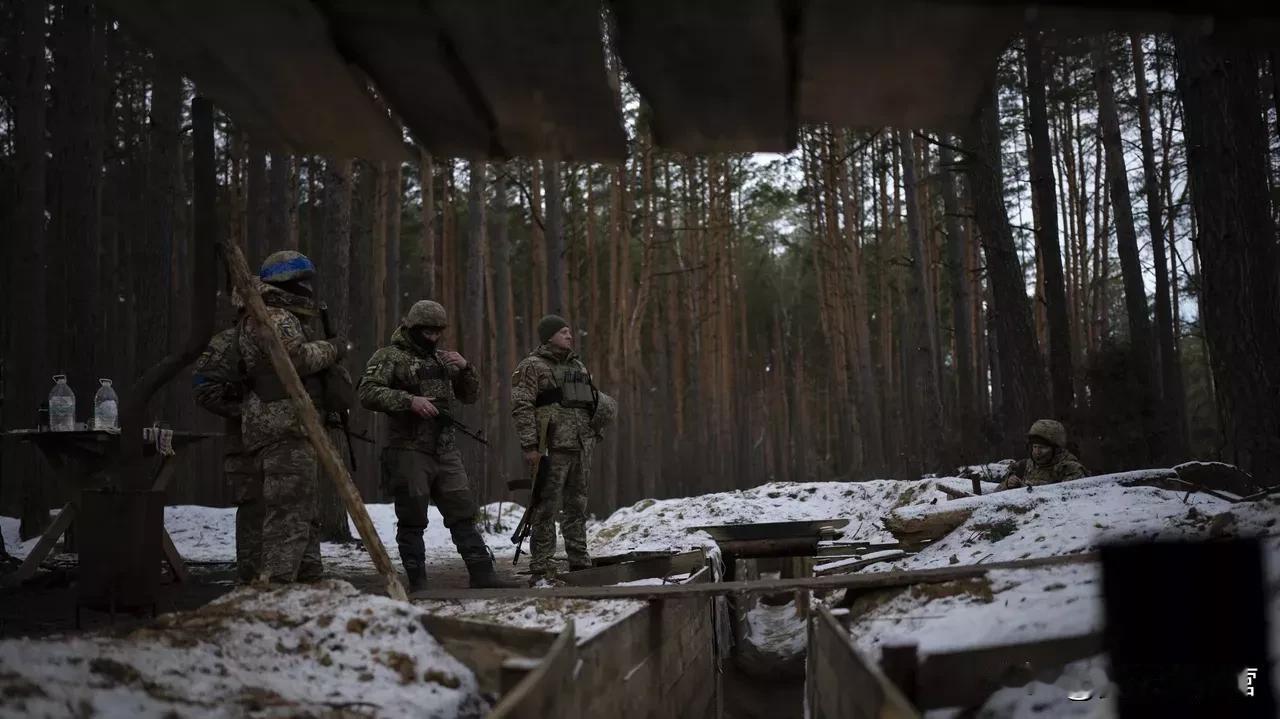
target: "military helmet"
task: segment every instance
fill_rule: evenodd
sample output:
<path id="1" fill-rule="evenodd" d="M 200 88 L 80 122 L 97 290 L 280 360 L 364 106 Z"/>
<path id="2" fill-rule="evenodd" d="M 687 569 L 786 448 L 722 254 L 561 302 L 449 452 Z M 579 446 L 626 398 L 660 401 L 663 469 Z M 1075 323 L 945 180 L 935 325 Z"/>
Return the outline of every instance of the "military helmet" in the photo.
<path id="1" fill-rule="evenodd" d="M 590 420 L 590 426 L 593 430 L 600 431 L 613 424 L 616 418 L 617 412 L 617 403 L 615 399 L 605 393 L 601 392 L 598 395 L 598 402 L 593 415 Z"/>
<path id="2" fill-rule="evenodd" d="M 310 280 L 316 275 L 316 269 L 313 263 L 306 255 L 294 250 L 284 250 L 272 253 L 264 260 L 259 273 L 259 277 L 263 282 L 275 284 L 297 280 Z"/>
<path id="3" fill-rule="evenodd" d="M 403 320 L 404 326 L 408 328 L 424 327 L 430 329 L 444 329 L 448 323 L 447 313 L 444 307 L 438 302 L 427 300 L 417 301 L 410 309 Z"/>
<path id="4" fill-rule="evenodd" d="M 1040 440 L 1060 449 L 1065 449 L 1067 442 L 1067 433 L 1063 424 L 1055 420 L 1047 419 L 1039 419 L 1034 422 L 1028 432 L 1027 437 L 1029 441 Z"/>

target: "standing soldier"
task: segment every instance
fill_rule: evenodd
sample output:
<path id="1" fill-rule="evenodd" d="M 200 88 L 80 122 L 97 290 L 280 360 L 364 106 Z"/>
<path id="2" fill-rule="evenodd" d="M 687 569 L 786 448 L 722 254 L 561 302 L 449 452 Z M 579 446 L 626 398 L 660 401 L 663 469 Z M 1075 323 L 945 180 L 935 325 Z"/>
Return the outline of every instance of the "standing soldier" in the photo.
<path id="1" fill-rule="evenodd" d="M 1067 448 L 1067 434 L 1064 424 L 1055 420 L 1041 419 L 1034 422 L 1027 435 L 1030 457 L 1016 462 L 1010 468 L 1010 473 L 1001 483 L 999 489 L 1036 486 L 1078 479 L 1089 475 L 1088 471 Z"/>
<path id="2" fill-rule="evenodd" d="M 535 472 L 545 449 L 549 457 L 549 468 L 537 488 L 529 511 L 533 512 L 530 539 L 531 584 L 555 579 L 556 520 L 558 516 L 571 571 L 593 566 L 586 545 L 587 480 L 592 450 L 601 430 L 613 418 L 616 408 L 613 399 L 597 391 L 583 362 L 572 350 L 573 336 L 568 323 L 557 315 L 548 315 L 540 320 L 536 329 L 541 345 L 516 367 L 512 380 L 511 403 L 517 436 L 530 472 Z M 546 447 L 539 447 L 539 427 L 548 425 Z"/>
<path id="3" fill-rule="evenodd" d="M 424 532 L 427 526 L 429 501 L 433 498 L 467 567 L 472 588 L 510 588 L 516 585 L 497 578 L 492 557 L 475 524 L 477 509 L 455 440 L 451 419 L 456 415 L 458 402 L 472 405 L 479 397 L 479 376 L 473 365 L 457 352 L 436 348 L 447 321 L 445 307 L 433 301 L 415 302 L 392 336 L 391 344 L 376 351 L 370 359 L 357 389 L 363 407 L 389 415 L 389 442 L 382 454 L 383 490 L 393 495 L 397 522 L 397 545 L 412 592 L 426 589 Z"/>
<path id="4" fill-rule="evenodd" d="M 246 451 L 253 453 L 255 469 L 262 475 L 264 514 L 262 533 L 263 552 L 260 577 L 272 582 L 309 581 L 320 578 L 322 567 L 319 546 L 317 459 L 289 395 L 271 365 L 262 332 L 271 332 L 251 316 L 244 320 L 238 343 L 250 387 L 242 409 L 242 429 Z M 311 283 L 317 272 L 308 257 L 295 251 L 279 251 L 268 256 L 260 269 L 258 286 L 272 323 L 321 417 L 328 412 L 323 403 L 326 375 L 335 376 L 325 371 L 337 364 L 348 348 L 344 338 L 322 338 L 316 327 L 318 312 Z"/>
<path id="5" fill-rule="evenodd" d="M 237 309 L 237 323 L 215 335 L 196 363 L 192 380 L 195 400 L 199 406 L 225 419 L 223 471 L 236 508 L 236 562 L 238 578 L 243 583 L 251 582 L 257 577 L 261 567 L 263 508 L 263 492 L 261 475 L 255 470 L 253 456 L 245 450 L 241 432 L 241 410 L 245 395 L 245 374 L 239 348 L 239 338 L 243 322 L 244 309 L 237 292 L 233 293 L 232 300 Z"/>

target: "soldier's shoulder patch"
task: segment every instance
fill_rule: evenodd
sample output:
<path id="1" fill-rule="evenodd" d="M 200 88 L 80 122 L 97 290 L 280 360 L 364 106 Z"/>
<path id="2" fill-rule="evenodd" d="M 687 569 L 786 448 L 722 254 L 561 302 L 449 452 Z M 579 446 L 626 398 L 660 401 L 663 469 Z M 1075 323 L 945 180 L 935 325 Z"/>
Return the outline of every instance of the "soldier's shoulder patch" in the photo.
<path id="1" fill-rule="evenodd" d="M 366 367 L 364 371 L 364 376 L 370 376 L 379 374 L 383 367 L 383 362 L 370 362 Z"/>

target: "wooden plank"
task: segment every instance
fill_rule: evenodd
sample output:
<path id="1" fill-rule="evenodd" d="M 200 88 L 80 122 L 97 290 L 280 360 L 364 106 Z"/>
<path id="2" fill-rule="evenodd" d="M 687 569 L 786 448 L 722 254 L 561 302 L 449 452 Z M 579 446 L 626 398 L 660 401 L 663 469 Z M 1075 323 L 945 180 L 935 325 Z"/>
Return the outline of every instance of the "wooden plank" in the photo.
<path id="1" fill-rule="evenodd" d="M 435 157 L 501 157 L 507 153 L 499 143 L 493 118 L 484 99 L 474 87 L 463 85 L 455 71 L 458 62 L 442 23 L 424 4 L 399 0 L 321 0 L 320 5 L 331 19 L 338 48 L 348 57 L 357 59 L 418 141 Z"/>
<path id="2" fill-rule="evenodd" d="M 452 655 L 468 666 L 476 675 L 482 691 L 500 692 L 519 683 L 511 680 L 515 667 L 536 658 L 540 659 L 549 653 L 559 635 L 551 632 L 434 615 L 424 615 L 422 621 L 428 632 Z M 520 673 L 522 678 L 532 667 Z"/>
<path id="3" fill-rule="evenodd" d="M 397 161 L 408 157 L 399 128 L 375 104 L 366 89 L 366 83 L 339 54 L 330 37 L 329 23 L 316 7 L 306 0 L 223 0 L 217 3 L 170 0 L 105 0 L 129 32 L 198 83 L 201 93 L 211 97 L 257 140 L 283 144 L 296 154 L 319 154 Z"/>
<path id="4" fill-rule="evenodd" d="M 557 158 L 562 160 L 618 162 L 626 157 L 626 140 L 619 102 L 606 76 L 600 0 L 431 0 L 429 7 L 445 26 L 447 36 L 467 76 L 482 95 L 493 118 L 502 150 L 513 156 Z"/>
<path id="5" fill-rule="evenodd" d="M 652 110 L 652 130 L 657 145 L 686 153 L 753 152 L 786 152 L 796 147 L 796 125 L 793 76 L 795 54 L 788 40 L 788 4 L 769 2 L 740 3 L 733 0 L 705 0 L 697 3 L 680 0 L 610 0 L 615 20 L 617 49 L 630 79 Z"/>
<path id="6" fill-rule="evenodd" d="M 749 594 L 786 592 L 798 590 L 878 589 L 907 586 L 920 583 L 936 583 L 982 576 L 991 570 L 1032 568 L 1098 561 L 1097 552 L 1076 554 L 969 565 L 957 565 L 943 568 L 803 578 L 665 585 L 633 586 L 531 588 L 504 590 L 480 589 L 434 589 L 415 594 L 415 599 L 448 600 L 491 598 L 554 597 L 585 599 L 628 598 L 639 599 L 674 599 L 687 597 L 744 593 Z"/>
<path id="7" fill-rule="evenodd" d="M 594 567 L 565 573 L 559 576 L 570 586 L 605 586 L 647 578 L 666 577 L 679 574 L 696 572 L 706 566 L 705 552 L 701 549 L 690 552 Z"/>
<path id="8" fill-rule="evenodd" d="M 4 586 L 17 586 L 34 575 L 40 565 L 53 548 L 58 539 L 70 525 L 75 516 L 77 508 L 74 502 L 67 502 L 16 571 L 3 577 Z"/>
<path id="9" fill-rule="evenodd" d="M 548 717 L 561 717 L 573 719 L 583 716 L 579 707 L 575 670 L 578 662 L 574 625 L 570 620 L 538 667 L 530 673 L 509 693 L 505 695 L 489 715 L 490 719 L 544 719 Z"/>
<path id="10" fill-rule="evenodd" d="M 809 708 L 813 719 L 905 719 L 918 718 L 919 714 L 893 685 L 884 676 L 877 667 L 860 656 L 848 635 L 824 606 L 812 617 L 809 627 L 809 655 L 807 663 L 807 689 L 810 701 Z"/>
<path id="11" fill-rule="evenodd" d="M 1003 686 L 1021 686 L 1046 673 L 1058 670 L 1067 663 L 1099 654 L 1103 651 L 1103 641 L 1100 632 L 1085 635 L 1061 637 L 1031 642 L 967 649 L 926 655 L 917 672 L 917 703 L 922 710 L 980 705 L 990 694 Z"/>
<path id="12" fill-rule="evenodd" d="M 190 578 L 189 572 L 181 556 L 167 531 L 162 528 L 161 545 L 163 556 L 165 560 L 169 565 L 173 573 L 175 581 L 180 582 L 187 582 Z"/>
<path id="13" fill-rule="evenodd" d="M 800 34 L 799 113 L 802 121 L 865 128 L 892 126 L 937 129 L 959 129 L 970 116 L 983 89 L 990 83 L 1000 54 L 1021 27 L 1021 9 L 976 6 L 972 4 L 927 2 L 916 0 L 873 0 L 851 3 L 840 0 L 811 0 L 805 6 Z"/>

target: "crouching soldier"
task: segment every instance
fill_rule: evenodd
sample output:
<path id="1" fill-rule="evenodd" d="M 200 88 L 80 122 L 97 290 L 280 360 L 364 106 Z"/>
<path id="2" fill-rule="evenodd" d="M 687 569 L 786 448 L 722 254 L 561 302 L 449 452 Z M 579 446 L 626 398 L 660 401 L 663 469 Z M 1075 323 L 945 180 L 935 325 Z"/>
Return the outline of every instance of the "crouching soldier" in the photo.
<path id="1" fill-rule="evenodd" d="M 308 439 L 294 404 L 272 366 L 264 333 L 271 332 L 251 316 L 246 318 L 238 337 L 249 389 L 242 407 L 242 430 L 246 449 L 253 454 L 255 467 L 263 482 L 262 565 L 259 576 L 273 582 L 311 581 L 321 577 L 322 567 L 319 544 L 318 469 L 316 453 Z M 339 337 L 325 339 L 317 321 L 319 311 L 311 283 L 317 272 L 308 257 L 295 251 L 277 251 L 266 258 L 256 280 L 271 323 L 321 417 L 333 408 L 325 406 L 326 378 L 342 376 L 331 371 L 347 351 L 347 341 Z"/>
<path id="2" fill-rule="evenodd" d="M 393 495 L 397 522 L 396 540 L 411 592 L 427 588 L 423 534 L 428 524 L 428 501 L 434 500 L 470 575 L 471 588 L 511 588 L 518 585 L 497 578 L 492 557 L 475 524 L 477 511 L 449 418 L 455 416 L 457 403 L 474 404 L 479 396 L 479 377 L 474 367 L 458 352 L 437 349 L 437 343 L 448 322 L 444 307 L 433 301 L 417 301 L 392 335 L 391 344 L 376 351 L 369 361 L 357 389 L 363 407 L 389 415 L 389 442 L 382 454 L 383 489 Z"/>
<path id="3" fill-rule="evenodd" d="M 262 476 L 257 472 L 252 454 L 245 450 L 241 432 L 241 411 L 245 396 L 245 372 L 239 349 L 239 339 L 245 311 L 237 293 L 233 295 L 233 302 L 239 310 L 236 324 L 216 334 L 196 363 L 192 379 L 194 399 L 199 406 L 225 419 L 223 469 L 236 509 L 235 549 L 237 574 L 242 584 L 255 580 L 261 568 L 262 529 L 264 513 Z"/>
<path id="4" fill-rule="evenodd" d="M 1089 472 L 1067 448 L 1067 433 L 1063 424 L 1055 420 L 1041 419 L 1033 423 L 1027 435 L 1030 457 L 1016 462 L 1010 467 L 1010 474 L 1001 482 L 1000 489 L 1035 486 L 1073 480 L 1088 476 Z"/>
<path id="5" fill-rule="evenodd" d="M 529 511 L 533 512 L 530 536 L 530 556 L 531 584 L 555 578 L 556 523 L 558 519 L 571 571 L 593 566 L 586 544 L 586 521 L 588 476 L 592 451 L 602 429 L 613 419 L 617 409 L 613 399 L 595 389 L 586 366 L 572 350 L 573 336 L 566 320 L 550 314 L 538 323 L 537 330 L 541 346 L 518 364 L 512 379 L 511 401 L 516 433 L 531 472 L 535 470 L 542 457 L 539 446 L 539 427 L 547 422 L 549 466 L 544 482 L 534 490 L 537 496 Z"/>

